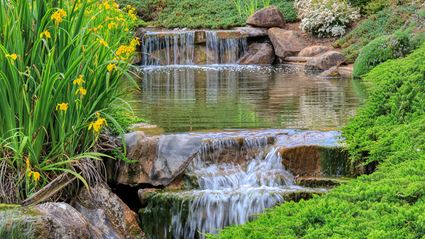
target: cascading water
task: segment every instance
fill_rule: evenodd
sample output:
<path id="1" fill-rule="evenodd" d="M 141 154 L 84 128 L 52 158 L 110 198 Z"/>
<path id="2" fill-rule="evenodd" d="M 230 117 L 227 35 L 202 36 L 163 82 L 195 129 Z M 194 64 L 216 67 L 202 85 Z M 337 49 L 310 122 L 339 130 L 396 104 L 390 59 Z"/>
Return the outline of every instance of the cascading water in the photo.
<path id="1" fill-rule="evenodd" d="M 201 64 L 235 64 L 238 60 L 247 50 L 247 39 L 238 32 L 234 31 L 170 31 L 152 32 L 150 31 L 145 33 L 142 39 L 142 65 L 146 66 L 185 65 L 192 65 L 200 62 L 194 62 L 199 58 L 205 60 Z M 196 34 L 205 34 L 206 47 L 198 47 L 196 40 L 199 36 Z M 204 57 L 198 57 L 202 54 Z M 194 58 L 196 54 L 198 58 Z"/>
<path id="2" fill-rule="evenodd" d="M 142 65 L 189 65 L 193 64 L 194 55 L 195 37 L 195 31 L 181 31 L 177 32 L 148 32 L 144 34 L 142 41 Z"/>
<path id="3" fill-rule="evenodd" d="M 241 38 L 227 38 L 221 39 L 218 34 L 218 31 L 206 31 L 207 59 L 207 64 L 232 64 L 237 63 L 238 59 L 247 51 L 247 39 L 243 37 Z"/>
<path id="4" fill-rule="evenodd" d="M 284 167 L 278 151 L 279 147 L 271 146 L 275 139 L 271 137 L 254 137 L 256 138 L 232 139 L 216 139 L 205 141 L 197 155 L 187 169 L 185 174 L 193 177 L 196 182 L 197 189 L 179 192 L 168 192 L 162 193 L 163 197 L 174 198 L 171 200 L 173 205 L 170 211 L 171 221 L 156 222 L 162 226 L 161 235 L 151 235 L 151 238 L 180 238 L 185 239 L 204 238 L 205 233 L 215 233 L 226 226 L 245 223 L 266 209 L 274 206 L 285 201 L 284 195 L 304 188 L 294 185 L 294 178 Z M 235 148 L 239 150 L 241 157 L 246 159 L 240 162 L 236 159 L 229 163 L 219 155 Z M 255 155 L 251 156 L 247 151 L 256 151 Z"/>

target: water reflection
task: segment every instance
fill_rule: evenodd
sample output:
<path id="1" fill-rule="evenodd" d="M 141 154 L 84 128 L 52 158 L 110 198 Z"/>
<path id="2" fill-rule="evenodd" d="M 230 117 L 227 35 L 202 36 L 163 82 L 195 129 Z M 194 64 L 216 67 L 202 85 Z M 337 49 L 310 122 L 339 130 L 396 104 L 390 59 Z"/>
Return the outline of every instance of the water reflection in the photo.
<path id="1" fill-rule="evenodd" d="M 133 96 L 132 104 L 137 114 L 150 122 L 158 125 L 169 131 L 185 131 L 209 129 L 240 128 L 271 128 L 338 129 L 345 124 L 350 116 L 354 115 L 356 109 L 362 102 L 364 95 L 358 82 L 346 79 L 323 79 L 305 74 L 301 69 L 283 66 L 276 67 L 240 66 L 212 66 L 199 67 L 191 66 L 177 66 L 144 68 L 141 73 L 142 77 L 142 93 Z"/>

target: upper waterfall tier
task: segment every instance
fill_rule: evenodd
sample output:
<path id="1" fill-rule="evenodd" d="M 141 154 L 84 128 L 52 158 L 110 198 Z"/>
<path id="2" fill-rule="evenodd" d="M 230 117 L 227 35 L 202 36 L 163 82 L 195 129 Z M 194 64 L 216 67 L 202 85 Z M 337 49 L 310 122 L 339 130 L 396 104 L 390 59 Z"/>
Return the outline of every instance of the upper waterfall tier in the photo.
<path id="1" fill-rule="evenodd" d="M 245 34 L 241 32 L 233 30 L 222 30 L 220 31 L 149 31 L 144 33 L 142 39 L 142 65 L 147 65 L 151 66 L 160 65 L 188 65 L 211 64 L 235 64 L 239 59 L 247 50 L 247 39 Z"/>

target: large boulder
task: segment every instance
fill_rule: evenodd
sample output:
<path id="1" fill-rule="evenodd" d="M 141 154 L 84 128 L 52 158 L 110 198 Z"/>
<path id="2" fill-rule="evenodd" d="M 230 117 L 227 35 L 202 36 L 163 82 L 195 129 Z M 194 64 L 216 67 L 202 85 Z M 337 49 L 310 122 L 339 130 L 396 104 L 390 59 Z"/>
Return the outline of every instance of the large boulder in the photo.
<path id="1" fill-rule="evenodd" d="M 239 60 L 239 64 L 247 65 L 250 64 L 257 64 L 264 65 L 271 64 L 273 63 L 275 58 L 274 51 L 272 45 L 271 45 L 267 43 L 254 43 L 249 46 L 249 49 L 247 53 Z"/>
<path id="2" fill-rule="evenodd" d="M 111 191 L 107 185 L 103 184 L 97 184 L 89 190 L 87 188 L 83 188 L 77 197 L 73 200 L 72 204 L 91 224 L 96 226 L 105 236 L 105 238 L 114 239 L 134 239 L 138 238 L 140 239 L 145 238 L 144 234 L 139 226 L 137 214 L 130 209 L 118 196 Z"/>
<path id="3" fill-rule="evenodd" d="M 330 69 L 331 67 L 338 66 L 343 63 L 345 62 L 345 58 L 340 52 L 336 51 L 329 51 L 314 57 L 307 61 L 306 66 L 305 66 L 307 70 L 320 70 L 322 71 Z"/>
<path id="4" fill-rule="evenodd" d="M 0 236 L 3 238 L 23 238 L 46 239 L 54 239 L 58 238 L 65 239 L 86 238 L 97 239 L 104 239 L 108 238 L 105 234 L 88 221 L 83 215 L 67 203 L 45 203 L 40 205 L 32 207 L 20 207 L 18 206 L 5 209 L 0 208 Z"/>
<path id="5" fill-rule="evenodd" d="M 301 35 L 295 31 L 289 30 L 285 30 L 278 28 L 271 28 L 268 32 L 271 41 L 274 47 L 276 55 L 283 58 L 296 55 L 303 49 L 308 45 Z"/>
<path id="6" fill-rule="evenodd" d="M 313 45 L 315 46 L 310 46 L 303 49 L 298 55 L 300 57 L 313 57 L 331 50 L 331 47 L 318 45 Z"/>
<path id="7" fill-rule="evenodd" d="M 284 18 L 282 14 L 279 9 L 275 6 L 269 6 L 271 7 L 264 8 L 255 12 L 254 14 L 249 17 L 246 23 L 253 26 L 268 28 L 275 27 L 284 27 Z"/>

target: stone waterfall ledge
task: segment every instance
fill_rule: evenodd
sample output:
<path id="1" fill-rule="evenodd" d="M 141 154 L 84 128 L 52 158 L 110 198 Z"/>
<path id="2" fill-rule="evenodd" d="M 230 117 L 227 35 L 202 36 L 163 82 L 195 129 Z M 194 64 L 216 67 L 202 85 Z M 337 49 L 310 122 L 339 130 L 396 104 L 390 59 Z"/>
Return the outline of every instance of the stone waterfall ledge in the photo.
<path id="1" fill-rule="evenodd" d="M 122 161 L 109 160 L 106 164 L 110 181 L 118 184 L 129 185 L 133 185 L 148 184 L 154 186 L 170 186 L 176 188 L 181 188 L 185 183 L 184 171 L 200 152 L 203 154 L 203 159 L 213 163 L 233 163 L 244 164 L 248 158 L 253 157 L 258 151 L 262 147 L 275 143 L 275 139 L 272 135 L 252 138 L 252 142 L 246 138 L 234 136 L 221 139 L 205 138 L 200 134 L 185 134 L 167 135 L 147 137 L 142 131 L 137 131 L 126 135 L 127 150 L 129 159 L 135 161 L 135 163 L 126 163 Z"/>
<path id="2" fill-rule="evenodd" d="M 138 185 L 167 187 L 177 189 L 191 188 L 196 187 L 196 183 L 185 170 L 193 160 L 201 158 L 205 163 L 233 163 L 245 167 L 247 160 L 258 154 L 259 150 L 271 145 L 280 147 L 280 153 L 283 158 L 283 164 L 293 175 L 301 177 L 334 177 L 349 176 L 353 174 L 348 162 L 348 155 L 344 147 L 338 143 L 340 134 L 336 132 L 302 131 L 289 130 L 262 130 L 258 131 L 242 131 L 215 133 L 196 133 L 154 136 L 148 137 L 142 132 L 134 132 L 127 135 L 128 158 L 135 163 L 128 163 L 112 160 L 107 162 L 107 168 L 110 182 L 123 185 Z"/>

